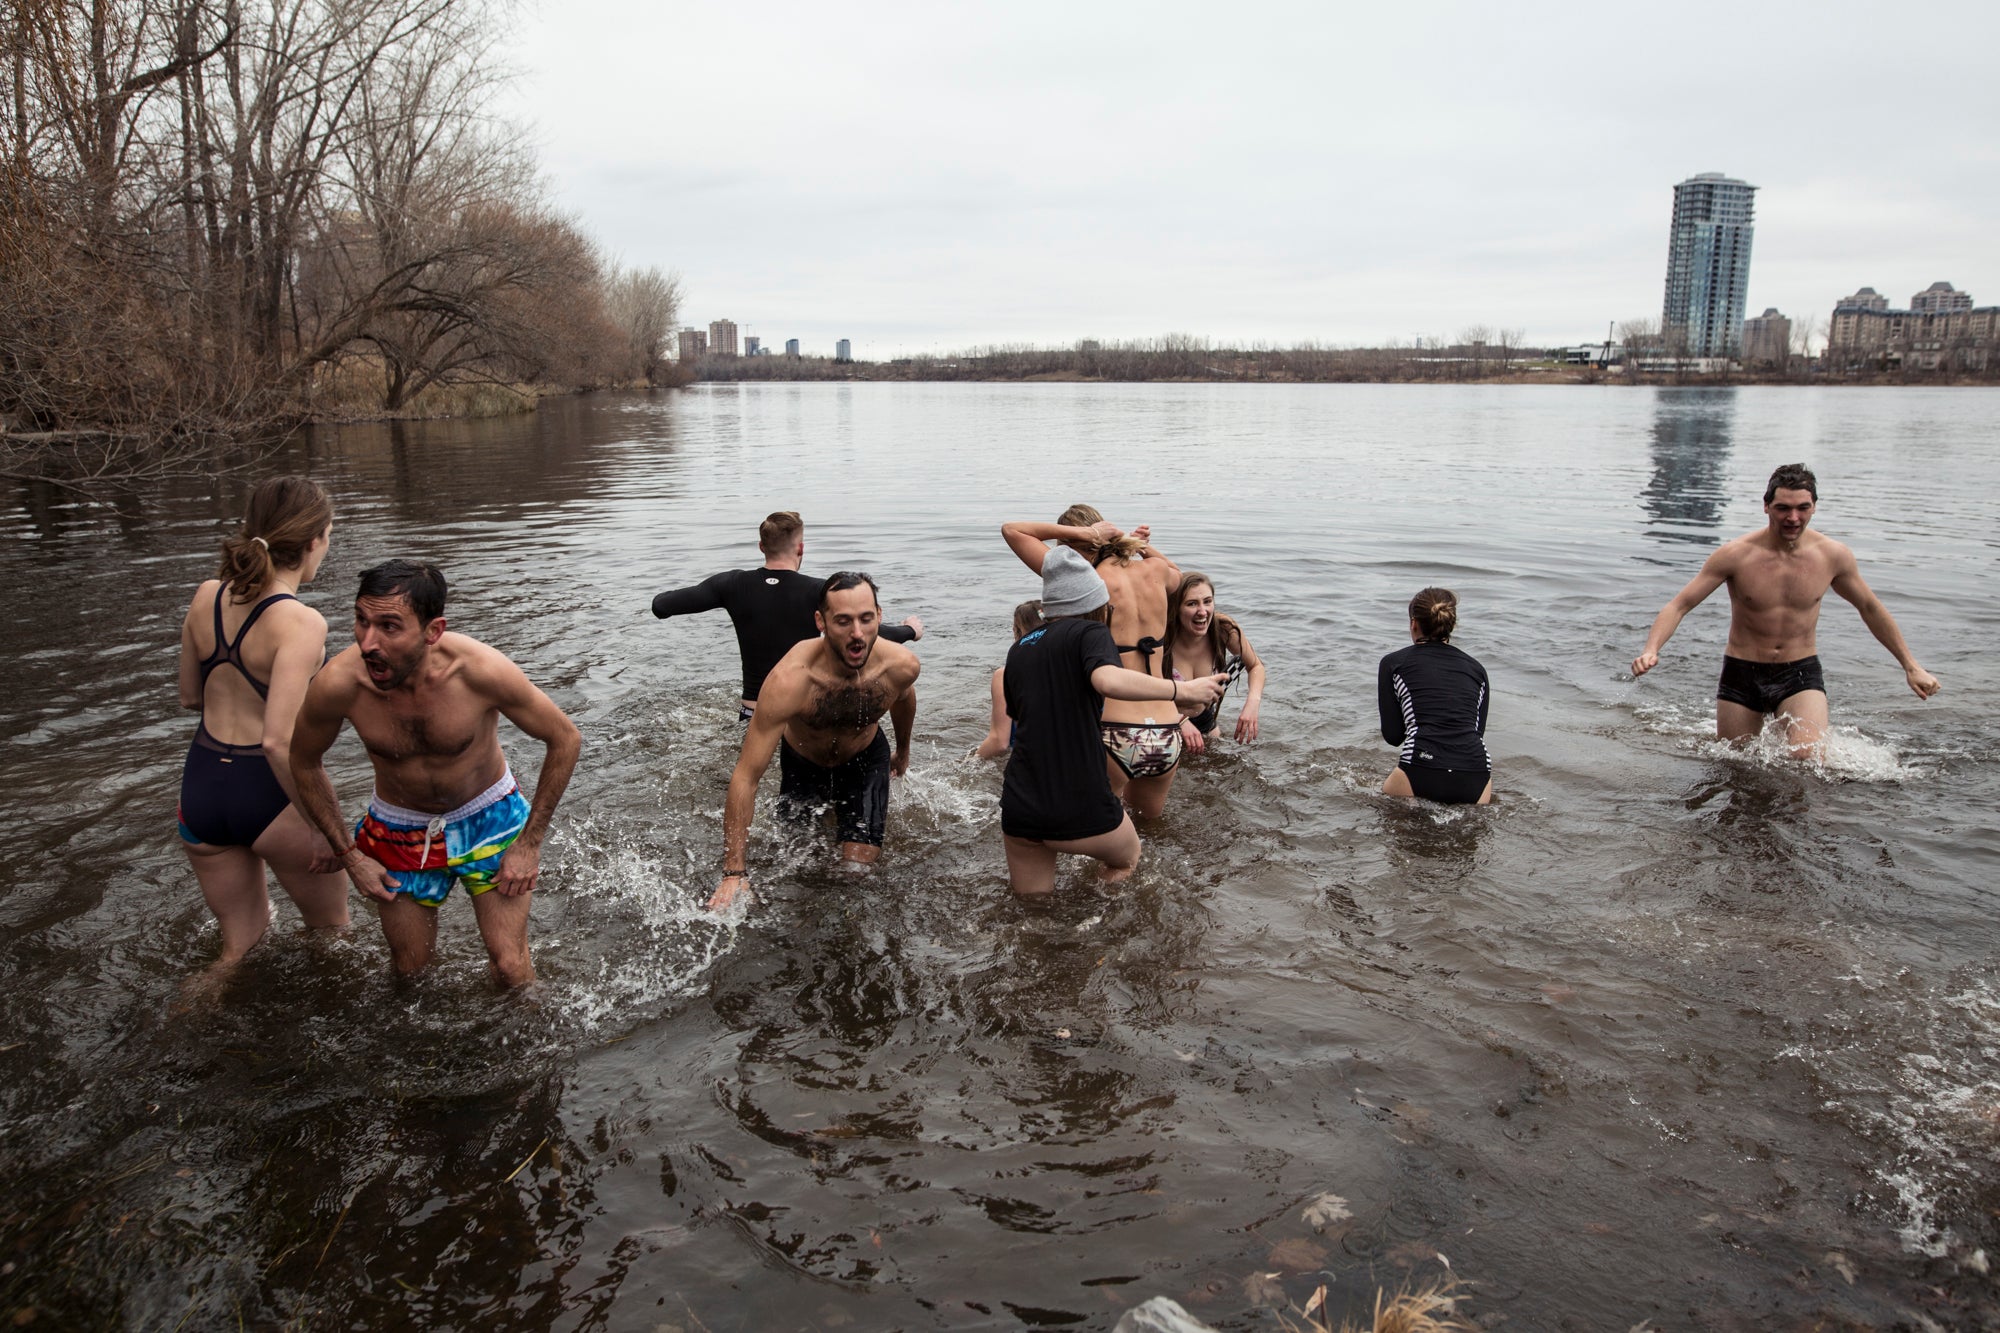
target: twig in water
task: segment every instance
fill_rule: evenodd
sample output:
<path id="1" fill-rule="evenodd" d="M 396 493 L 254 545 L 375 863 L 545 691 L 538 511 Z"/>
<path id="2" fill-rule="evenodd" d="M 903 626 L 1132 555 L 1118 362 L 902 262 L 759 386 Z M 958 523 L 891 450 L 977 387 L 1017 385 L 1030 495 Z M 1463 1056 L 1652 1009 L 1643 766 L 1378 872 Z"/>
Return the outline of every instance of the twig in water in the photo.
<path id="1" fill-rule="evenodd" d="M 517 1176 L 531 1163 L 533 1159 L 549 1141 L 548 1136 L 544 1138 L 520 1165 L 503 1180 L 502 1184 L 509 1183 Z"/>

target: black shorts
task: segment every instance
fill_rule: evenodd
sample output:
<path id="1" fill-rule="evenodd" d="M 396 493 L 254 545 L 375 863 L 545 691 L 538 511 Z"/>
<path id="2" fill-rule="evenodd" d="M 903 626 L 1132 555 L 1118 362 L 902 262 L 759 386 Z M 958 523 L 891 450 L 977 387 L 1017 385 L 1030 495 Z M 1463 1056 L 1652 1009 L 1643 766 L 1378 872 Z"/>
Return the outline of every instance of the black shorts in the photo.
<path id="1" fill-rule="evenodd" d="M 1412 791 L 1417 797 L 1443 804 L 1477 804 L 1491 779 L 1491 770 L 1456 770 L 1399 763 L 1399 767 L 1408 781 Z"/>
<path id="2" fill-rule="evenodd" d="M 839 841 L 879 846 L 883 844 L 890 782 L 891 746 L 879 727 L 874 741 L 848 761 L 828 769 L 799 754 L 781 738 L 779 816 L 802 823 L 814 819 L 828 807 L 835 811 Z"/>
<path id="3" fill-rule="evenodd" d="M 1787 663 L 1761 663 L 1725 656 L 1717 688 L 1717 699 L 1752 709 L 1762 714 L 1775 714 L 1785 699 L 1804 691 L 1826 692 L 1826 685 L 1817 655 Z"/>

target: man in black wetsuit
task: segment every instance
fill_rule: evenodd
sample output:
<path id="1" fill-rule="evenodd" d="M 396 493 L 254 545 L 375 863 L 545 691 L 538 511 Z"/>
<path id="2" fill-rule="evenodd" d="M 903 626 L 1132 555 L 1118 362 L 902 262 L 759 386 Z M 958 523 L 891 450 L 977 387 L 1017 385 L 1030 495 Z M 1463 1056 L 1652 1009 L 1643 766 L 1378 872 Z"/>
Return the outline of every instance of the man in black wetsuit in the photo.
<path id="1" fill-rule="evenodd" d="M 662 618 L 725 609 L 734 623 L 742 664 L 741 721 L 750 718 L 766 676 L 795 644 L 820 635 L 815 620 L 824 580 L 799 573 L 804 548 L 802 519 L 796 511 L 782 511 L 770 514 L 760 525 L 759 545 L 766 559 L 760 568 L 719 573 L 694 586 L 662 592 L 652 600 L 653 615 Z M 878 637 L 898 645 L 922 638 L 922 619 L 912 615 L 899 625 L 881 625 Z"/>

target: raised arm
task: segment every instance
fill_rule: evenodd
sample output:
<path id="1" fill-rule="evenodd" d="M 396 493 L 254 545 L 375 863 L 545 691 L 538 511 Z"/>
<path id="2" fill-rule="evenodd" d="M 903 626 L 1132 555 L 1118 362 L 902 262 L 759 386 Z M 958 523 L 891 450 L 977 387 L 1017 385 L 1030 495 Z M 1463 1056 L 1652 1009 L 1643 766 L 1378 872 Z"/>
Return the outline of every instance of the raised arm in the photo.
<path id="1" fill-rule="evenodd" d="M 522 731 L 545 745 L 545 753 L 532 799 L 528 823 L 504 854 L 493 882 L 494 889 L 508 897 L 532 892 L 538 875 L 540 847 L 579 758 L 581 746 L 580 732 L 566 714 L 511 661 L 495 650 L 482 664 L 480 683 L 501 714 Z"/>
<path id="2" fill-rule="evenodd" d="M 1035 522 L 1010 522 L 1002 525 L 1001 534 L 1005 542 L 1030 569 L 1039 575 L 1048 550 L 1046 542 L 1059 540 L 1098 544 L 1114 540 L 1123 533 L 1108 521 L 1087 527 Z"/>
<path id="3" fill-rule="evenodd" d="M 1904 669 L 1907 683 L 1919 698 L 1928 699 L 1941 690 L 1941 684 L 1916 661 L 1892 615 L 1859 574 L 1858 565 L 1850 552 L 1845 552 L 1840 562 L 1841 567 L 1831 584 L 1832 590 L 1856 607 L 1873 636 L 1890 652 Z"/>
<path id="4" fill-rule="evenodd" d="M 1734 543 L 1730 543 L 1711 554 L 1699 573 L 1661 609 L 1651 627 L 1644 648 L 1631 662 L 1631 671 L 1635 678 L 1648 672 L 1657 664 L 1660 652 L 1685 616 L 1731 577 L 1736 563 Z"/>
<path id="5" fill-rule="evenodd" d="M 900 645 L 922 639 L 924 631 L 924 625 L 920 616 L 913 615 L 908 617 L 902 622 L 895 624 L 883 623 L 879 629 L 879 638 Z"/>
<path id="6" fill-rule="evenodd" d="M 694 586 L 661 592 L 652 600 L 652 613 L 662 619 L 677 615 L 701 613 L 722 608 L 724 583 L 730 576 L 726 573 L 714 575 Z"/>
<path id="7" fill-rule="evenodd" d="M 742 748 L 729 784 L 724 813 L 724 863 L 722 880 L 706 906 L 714 912 L 728 907 L 736 895 L 749 889 L 746 861 L 748 833 L 754 816 L 757 789 L 783 737 L 784 724 L 796 706 L 795 689 L 782 686 L 775 692 L 768 680 L 758 708 L 748 723 Z"/>

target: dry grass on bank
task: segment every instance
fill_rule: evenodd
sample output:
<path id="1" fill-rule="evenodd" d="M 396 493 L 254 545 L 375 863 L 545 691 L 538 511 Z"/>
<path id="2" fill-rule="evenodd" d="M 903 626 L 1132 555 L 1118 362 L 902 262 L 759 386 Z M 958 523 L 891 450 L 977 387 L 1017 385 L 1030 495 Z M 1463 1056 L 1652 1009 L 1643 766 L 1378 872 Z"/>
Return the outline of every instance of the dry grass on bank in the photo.
<path id="1" fill-rule="evenodd" d="M 309 406 L 310 418 L 320 421 L 404 420 L 499 417 L 534 411 L 538 400 L 553 391 L 541 386 L 470 381 L 429 385 L 393 411 L 383 407 L 383 370 L 378 360 L 355 356 L 323 370 L 313 380 Z"/>
<path id="2" fill-rule="evenodd" d="M 1305 1322 L 1300 1324 L 1281 1314 L 1280 1323 L 1287 1333 L 1476 1333 L 1477 1326 L 1458 1316 L 1456 1305 L 1463 1298 L 1454 1294 L 1455 1284 L 1447 1282 L 1413 1291 L 1405 1291 L 1385 1300 L 1385 1293 L 1378 1290 L 1373 1318 L 1364 1326 L 1344 1321 L 1336 1328 L 1330 1324 L 1324 1306 L 1327 1288 L 1318 1288 L 1302 1313 Z"/>

